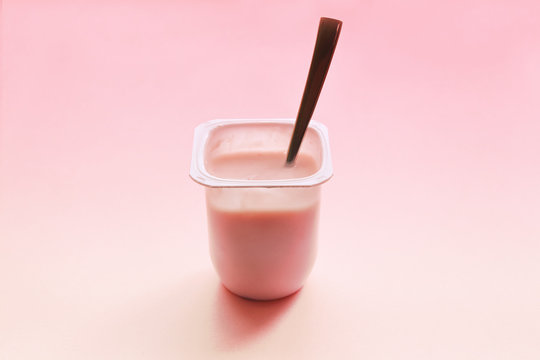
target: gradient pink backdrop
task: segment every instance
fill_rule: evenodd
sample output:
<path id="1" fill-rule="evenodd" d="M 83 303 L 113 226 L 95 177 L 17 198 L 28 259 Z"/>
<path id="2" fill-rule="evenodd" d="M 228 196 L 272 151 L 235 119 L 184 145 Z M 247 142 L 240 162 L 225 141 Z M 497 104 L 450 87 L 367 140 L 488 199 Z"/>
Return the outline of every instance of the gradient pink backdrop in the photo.
<path id="1" fill-rule="evenodd" d="M 467 0 L 449 1 L 166 1 L 5 1 L 1 8 L 0 231 L 0 359 L 196 359 L 200 358 L 291 359 L 540 359 L 540 1 Z M 296 295 L 280 302 L 256 303 L 236 298 L 221 288 L 209 260 L 203 190 L 188 178 L 193 127 L 212 118 L 295 117 L 304 84 L 320 15 L 344 20 L 340 42 L 314 117 L 329 127 L 336 175 L 324 188 L 318 261 L 306 287 Z"/>

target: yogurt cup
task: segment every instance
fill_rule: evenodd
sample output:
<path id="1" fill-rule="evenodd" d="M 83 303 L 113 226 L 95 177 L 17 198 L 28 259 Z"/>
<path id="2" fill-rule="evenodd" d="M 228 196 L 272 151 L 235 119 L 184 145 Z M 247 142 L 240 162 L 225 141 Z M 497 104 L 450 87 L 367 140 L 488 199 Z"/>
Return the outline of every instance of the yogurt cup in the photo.
<path id="1" fill-rule="evenodd" d="M 299 290 L 306 280 L 313 266 L 316 257 L 321 185 L 332 176 L 332 166 L 326 126 L 311 120 L 294 166 L 285 165 L 286 153 L 294 125 L 294 119 L 248 119 L 244 120 L 215 120 L 199 125 L 195 130 L 190 176 L 195 181 L 205 187 L 210 253 L 213 264 L 224 286 L 232 292 L 242 297 L 257 300 L 272 300 L 287 296 Z"/>

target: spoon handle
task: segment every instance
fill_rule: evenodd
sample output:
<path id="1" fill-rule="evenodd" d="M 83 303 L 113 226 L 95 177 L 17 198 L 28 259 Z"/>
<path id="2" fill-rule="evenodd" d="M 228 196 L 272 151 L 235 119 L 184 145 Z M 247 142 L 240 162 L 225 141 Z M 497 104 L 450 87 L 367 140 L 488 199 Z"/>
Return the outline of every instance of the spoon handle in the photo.
<path id="1" fill-rule="evenodd" d="M 337 43 L 342 25 L 342 21 L 334 19 L 322 17 L 320 20 L 316 42 L 312 59 L 303 95 L 297 117 L 287 156 L 287 164 L 294 162 L 306 130 L 315 108 L 331 62 Z"/>

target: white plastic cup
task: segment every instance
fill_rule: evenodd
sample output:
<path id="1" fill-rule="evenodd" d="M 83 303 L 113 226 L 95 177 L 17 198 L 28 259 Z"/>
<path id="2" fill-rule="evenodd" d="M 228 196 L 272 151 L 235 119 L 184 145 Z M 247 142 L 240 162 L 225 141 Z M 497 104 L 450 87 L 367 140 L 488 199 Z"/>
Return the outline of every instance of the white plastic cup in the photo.
<path id="1" fill-rule="evenodd" d="M 312 120 L 301 145 L 300 152 L 313 158 L 317 166 L 316 173 L 301 178 L 270 180 L 230 179 L 217 177 L 207 169 L 214 158 L 229 154 L 248 152 L 282 152 L 285 167 L 286 152 L 295 121 L 291 119 L 250 120 L 215 120 L 199 125 L 195 130 L 190 176 L 194 181 L 206 187 L 206 200 L 211 259 L 224 286 L 232 292 L 242 297 L 259 300 L 269 300 L 281 298 L 296 292 L 301 288 L 310 273 L 316 257 L 320 195 L 320 185 L 332 177 L 332 167 L 327 130 L 325 126 Z"/>

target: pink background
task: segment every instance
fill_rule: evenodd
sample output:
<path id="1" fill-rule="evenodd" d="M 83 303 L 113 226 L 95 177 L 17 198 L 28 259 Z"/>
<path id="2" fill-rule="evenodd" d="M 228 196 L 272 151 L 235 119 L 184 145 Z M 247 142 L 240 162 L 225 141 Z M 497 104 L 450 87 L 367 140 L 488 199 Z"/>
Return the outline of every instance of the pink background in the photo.
<path id="1" fill-rule="evenodd" d="M 0 359 L 189 359 L 204 358 L 333 359 L 540 359 L 540 2 L 534 0 L 380 1 L 144 1 L 3 1 L 1 13 L 0 272 Z M 266 303 L 247 302 L 228 293 L 219 284 L 208 255 L 203 189 L 188 178 L 193 127 L 212 118 L 295 117 L 304 84 L 320 15 L 344 20 L 342 36 L 314 117 L 329 127 L 336 176 L 324 187 L 319 256 L 311 277 L 302 292 L 283 301 Z"/>

